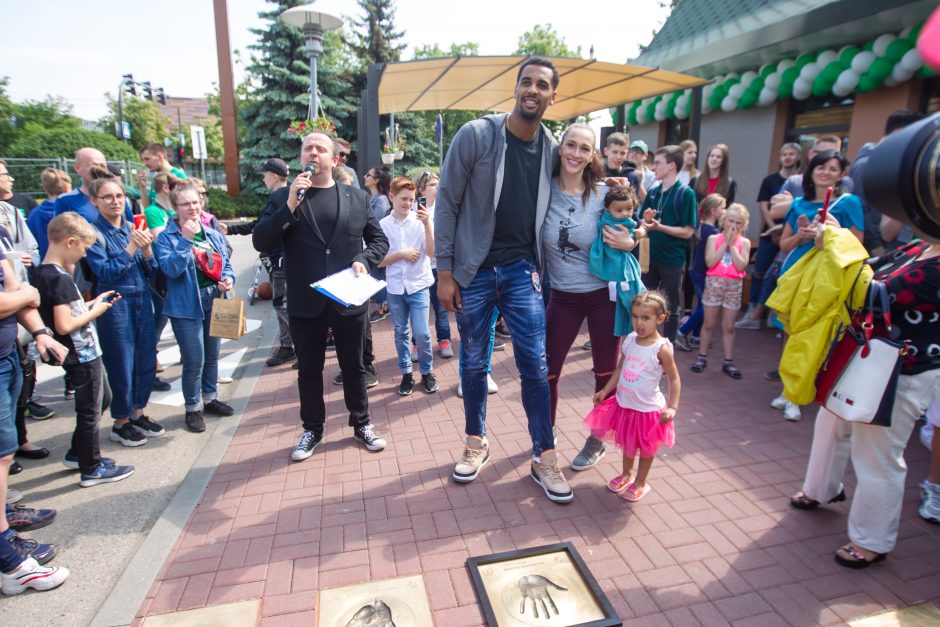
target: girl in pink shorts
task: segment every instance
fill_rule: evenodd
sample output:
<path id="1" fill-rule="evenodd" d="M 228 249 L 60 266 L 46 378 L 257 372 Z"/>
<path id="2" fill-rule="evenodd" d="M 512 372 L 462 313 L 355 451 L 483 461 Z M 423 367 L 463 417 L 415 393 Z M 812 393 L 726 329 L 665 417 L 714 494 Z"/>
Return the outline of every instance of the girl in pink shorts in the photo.
<path id="1" fill-rule="evenodd" d="M 707 268 L 705 287 L 702 298 L 704 317 L 698 356 L 690 367 L 693 372 L 700 373 L 707 367 L 707 352 L 713 332 L 720 317 L 722 325 L 722 341 L 724 352 L 722 371 L 734 379 L 742 379 L 742 374 L 733 361 L 733 352 L 736 318 L 741 306 L 744 280 L 749 257 L 751 242 L 741 234 L 746 231 L 750 215 L 747 208 L 737 202 L 727 207 L 721 222 L 722 231 L 709 237 L 705 247 L 705 259 Z"/>

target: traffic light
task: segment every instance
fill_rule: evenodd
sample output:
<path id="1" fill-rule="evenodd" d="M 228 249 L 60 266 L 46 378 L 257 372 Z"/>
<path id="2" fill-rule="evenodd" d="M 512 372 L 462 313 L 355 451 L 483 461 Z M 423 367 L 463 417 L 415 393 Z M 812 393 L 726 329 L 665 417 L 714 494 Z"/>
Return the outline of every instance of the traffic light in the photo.
<path id="1" fill-rule="evenodd" d="M 166 105 L 167 99 L 163 88 L 156 88 L 155 93 L 157 101 L 162 105 Z"/>
<path id="2" fill-rule="evenodd" d="M 153 90 L 149 81 L 142 82 L 143 92 L 143 97 L 148 100 L 153 100 Z"/>
<path id="3" fill-rule="evenodd" d="M 181 165 L 183 164 L 185 152 L 184 154 L 184 148 L 182 144 L 179 144 L 177 150 L 177 163 Z"/>
<path id="4" fill-rule="evenodd" d="M 123 85 L 124 87 L 130 95 L 135 96 L 137 95 L 135 82 L 132 74 L 127 74 L 123 76 Z"/>

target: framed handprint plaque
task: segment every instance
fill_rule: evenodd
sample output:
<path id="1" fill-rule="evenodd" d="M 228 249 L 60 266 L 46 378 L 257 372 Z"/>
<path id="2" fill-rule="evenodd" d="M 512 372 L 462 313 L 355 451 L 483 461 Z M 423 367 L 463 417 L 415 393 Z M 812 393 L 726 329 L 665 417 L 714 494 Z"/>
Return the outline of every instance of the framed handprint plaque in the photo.
<path id="1" fill-rule="evenodd" d="M 622 625 L 621 620 L 570 541 L 557 544 L 468 558 L 467 565 L 488 626 L 493 627 L 604 627 Z"/>

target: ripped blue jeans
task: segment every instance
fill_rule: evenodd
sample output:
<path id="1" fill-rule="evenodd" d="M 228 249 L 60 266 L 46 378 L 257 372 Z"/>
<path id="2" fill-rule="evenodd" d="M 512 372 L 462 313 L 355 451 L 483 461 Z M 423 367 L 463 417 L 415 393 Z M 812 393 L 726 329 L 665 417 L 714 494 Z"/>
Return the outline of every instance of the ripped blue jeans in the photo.
<path id="1" fill-rule="evenodd" d="M 547 376 L 548 371 L 545 347 L 545 309 L 534 260 L 526 259 L 506 265 L 480 269 L 468 287 L 461 287 L 462 310 L 455 315 L 461 338 L 462 381 L 467 435 L 485 435 L 487 392 L 486 376 L 491 344 L 492 323 L 495 307 L 499 308 L 512 336 L 514 356 L 521 379 L 521 396 L 535 455 L 554 449 L 550 410 L 550 394 Z"/>

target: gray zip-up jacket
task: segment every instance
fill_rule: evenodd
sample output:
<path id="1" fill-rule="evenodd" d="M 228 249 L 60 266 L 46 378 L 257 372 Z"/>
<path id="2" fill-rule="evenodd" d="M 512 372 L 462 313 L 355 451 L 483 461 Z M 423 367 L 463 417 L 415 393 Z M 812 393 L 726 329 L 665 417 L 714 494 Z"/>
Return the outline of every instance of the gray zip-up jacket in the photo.
<path id="1" fill-rule="evenodd" d="M 451 270 L 455 281 L 462 287 L 469 286 L 489 252 L 495 231 L 496 219 L 495 214 L 503 184 L 506 146 L 506 121 L 509 114 L 491 114 L 465 124 L 454 137 L 444 162 L 435 210 L 435 254 L 438 270 Z M 541 230 L 548 208 L 550 197 L 552 160 L 556 144 L 549 130 L 542 124 L 543 142 L 542 164 L 538 191 L 535 230 L 536 254 L 541 256 Z"/>

